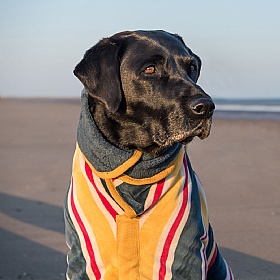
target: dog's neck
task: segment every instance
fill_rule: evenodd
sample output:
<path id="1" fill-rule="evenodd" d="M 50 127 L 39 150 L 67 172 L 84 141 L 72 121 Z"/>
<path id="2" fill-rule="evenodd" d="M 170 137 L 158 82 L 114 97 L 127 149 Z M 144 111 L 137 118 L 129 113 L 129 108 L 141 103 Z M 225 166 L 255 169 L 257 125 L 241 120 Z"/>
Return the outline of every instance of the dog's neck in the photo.
<path id="1" fill-rule="evenodd" d="M 83 91 L 81 98 L 81 113 L 77 135 L 78 145 L 85 156 L 96 170 L 100 172 L 109 172 L 115 169 L 133 156 L 135 150 L 131 149 L 129 150 L 123 149 L 107 141 L 100 131 L 95 122 L 89 109 L 88 95 L 86 91 Z M 160 155 L 151 157 L 151 155 L 144 153 L 138 162 L 127 171 L 126 174 L 134 178 L 151 177 L 167 168 L 177 156 L 182 147 L 180 143 L 175 143 L 174 145 L 165 149 Z"/>
<path id="2" fill-rule="evenodd" d="M 123 102 L 117 112 L 114 113 L 108 110 L 104 104 L 96 99 L 88 95 L 88 100 L 89 110 L 96 125 L 103 136 L 106 140 L 115 146 L 119 147 L 125 150 L 139 150 L 148 157 L 153 158 L 159 156 L 165 149 L 165 147 L 160 146 L 154 142 L 151 136 L 151 133 L 148 132 L 149 127 L 145 127 L 136 122 L 132 121 L 126 115 L 126 106 Z"/>

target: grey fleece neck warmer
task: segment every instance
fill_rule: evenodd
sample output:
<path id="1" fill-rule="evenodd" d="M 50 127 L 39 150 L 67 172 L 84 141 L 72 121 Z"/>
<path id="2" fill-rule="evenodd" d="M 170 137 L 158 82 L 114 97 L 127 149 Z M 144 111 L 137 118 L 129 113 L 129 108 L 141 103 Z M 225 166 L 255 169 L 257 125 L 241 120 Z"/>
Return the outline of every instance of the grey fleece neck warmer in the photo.
<path id="1" fill-rule="evenodd" d="M 96 170 L 102 172 L 108 172 L 115 169 L 130 158 L 133 154 L 135 152 L 131 150 L 124 150 L 113 145 L 107 141 L 102 135 L 96 125 L 89 110 L 88 101 L 88 93 L 83 89 L 81 97 L 81 111 L 77 134 L 78 145 L 83 153 Z M 160 172 L 169 166 L 178 154 L 182 146 L 180 143 L 175 143 L 174 145 L 165 149 L 162 154 L 154 158 L 152 158 L 148 155 L 143 154 L 140 160 L 136 164 L 126 171 L 126 175 L 138 179 L 150 177 Z"/>

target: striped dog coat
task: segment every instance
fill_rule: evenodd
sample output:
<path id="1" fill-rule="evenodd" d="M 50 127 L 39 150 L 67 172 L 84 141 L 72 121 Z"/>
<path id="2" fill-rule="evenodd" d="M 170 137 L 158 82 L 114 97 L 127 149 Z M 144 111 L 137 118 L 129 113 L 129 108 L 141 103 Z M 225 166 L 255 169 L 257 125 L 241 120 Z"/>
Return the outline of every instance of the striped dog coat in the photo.
<path id="1" fill-rule="evenodd" d="M 82 97 L 82 110 L 78 130 L 78 139 L 74 156 L 72 176 L 66 199 L 65 208 L 66 237 L 69 248 L 68 261 L 67 279 L 103 279 L 136 280 L 153 279 L 157 280 L 172 279 L 176 280 L 191 279 L 233 279 L 231 271 L 222 257 L 214 240 L 212 229 L 208 219 L 206 199 L 202 186 L 192 168 L 184 147 L 180 144 L 175 144 L 157 158 L 150 158 L 138 151 L 125 151 L 111 145 L 101 135 L 94 123 L 87 107 L 87 96 L 85 92 Z"/>

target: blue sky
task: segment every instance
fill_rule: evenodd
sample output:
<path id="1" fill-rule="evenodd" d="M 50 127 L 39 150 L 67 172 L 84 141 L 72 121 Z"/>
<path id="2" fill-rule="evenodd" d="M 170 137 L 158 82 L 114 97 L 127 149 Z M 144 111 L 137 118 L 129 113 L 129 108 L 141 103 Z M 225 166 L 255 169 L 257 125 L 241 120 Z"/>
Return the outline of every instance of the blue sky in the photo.
<path id="1" fill-rule="evenodd" d="M 75 66 L 81 59 L 85 51 L 92 46 L 100 39 L 124 30 L 149 29 L 161 29 L 180 34 L 190 48 L 202 58 L 203 66 L 199 83 L 212 97 L 221 98 L 280 98 L 280 19 L 279 15 L 280 7 L 280 0 L 255 1 L 251 0 L 224 1 L 220 0 L 183 1 L 147 0 L 137 1 L 121 0 L 115 1 L 75 0 L 0 0 L 0 97 L 24 96 L 33 97 L 79 97 L 82 86 L 72 73 Z"/>

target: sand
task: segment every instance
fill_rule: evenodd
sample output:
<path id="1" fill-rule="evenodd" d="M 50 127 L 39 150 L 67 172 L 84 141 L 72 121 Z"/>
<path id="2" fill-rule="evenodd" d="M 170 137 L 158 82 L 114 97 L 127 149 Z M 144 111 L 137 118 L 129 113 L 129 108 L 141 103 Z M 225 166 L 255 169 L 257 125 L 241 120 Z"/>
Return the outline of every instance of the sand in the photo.
<path id="1" fill-rule="evenodd" d="M 72 101 L 20 100 L 0 99 L 0 252 L 0 279 L 65 279 L 67 248 L 65 244 L 63 216 L 63 203 L 71 172 L 71 162 L 75 146 L 76 130 L 80 107 L 79 103 Z M 280 131 L 280 121 L 229 119 L 214 118 L 213 128 L 209 138 L 203 141 L 197 139 L 187 147 L 193 166 L 204 186 L 208 200 L 211 221 L 219 245 L 224 256 L 235 274 L 235 279 L 257 279 L 261 280 L 280 279 Z"/>

